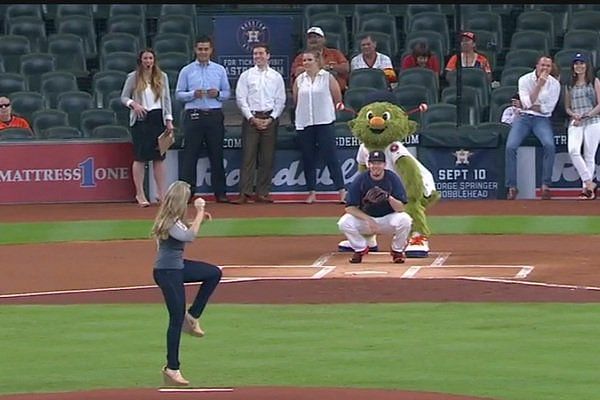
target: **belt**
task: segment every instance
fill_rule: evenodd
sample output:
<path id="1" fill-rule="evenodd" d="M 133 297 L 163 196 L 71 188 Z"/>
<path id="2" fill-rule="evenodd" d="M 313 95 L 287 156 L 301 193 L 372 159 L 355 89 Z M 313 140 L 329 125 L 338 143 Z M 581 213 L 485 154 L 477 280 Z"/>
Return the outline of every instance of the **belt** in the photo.
<path id="1" fill-rule="evenodd" d="M 273 110 L 268 110 L 266 111 L 251 111 L 252 115 L 256 117 L 269 117 L 271 114 Z"/>
<path id="2" fill-rule="evenodd" d="M 222 112 L 222 110 L 221 108 L 217 108 L 203 109 L 194 108 L 192 109 L 186 109 L 186 112 L 190 113 L 194 112 L 207 114 L 209 113 L 213 113 Z"/>

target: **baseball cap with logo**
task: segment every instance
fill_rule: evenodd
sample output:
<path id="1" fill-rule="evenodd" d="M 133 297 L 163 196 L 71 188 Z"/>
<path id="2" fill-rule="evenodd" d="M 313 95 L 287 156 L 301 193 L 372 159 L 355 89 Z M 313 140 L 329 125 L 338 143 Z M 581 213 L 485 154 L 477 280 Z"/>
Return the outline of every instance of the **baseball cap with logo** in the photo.
<path id="1" fill-rule="evenodd" d="M 313 33 L 318 35 L 322 37 L 326 36 L 325 35 L 323 31 L 320 27 L 314 26 L 312 27 L 310 27 L 306 32 L 307 35 Z"/>
<path id="2" fill-rule="evenodd" d="M 368 161 L 371 162 L 379 161 L 381 162 L 385 162 L 386 158 L 385 159 L 385 155 L 383 152 L 376 150 L 375 151 L 371 151 L 369 154 Z"/>
<path id="3" fill-rule="evenodd" d="M 475 41 L 475 34 L 473 32 L 467 31 L 465 31 L 461 33 L 462 38 L 463 37 L 466 37 L 474 41 Z"/>
<path id="4" fill-rule="evenodd" d="M 580 62 L 587 62 L 586 56 L 584 54 L 580 53 L 576 53 L 573 58 L 572 62 L 574 63 L 579 61 Z"/>

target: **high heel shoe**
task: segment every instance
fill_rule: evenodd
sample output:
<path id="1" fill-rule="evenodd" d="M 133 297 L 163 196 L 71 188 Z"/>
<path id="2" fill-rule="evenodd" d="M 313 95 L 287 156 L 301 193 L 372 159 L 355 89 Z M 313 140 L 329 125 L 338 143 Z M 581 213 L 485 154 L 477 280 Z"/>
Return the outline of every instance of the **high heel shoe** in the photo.
<path id="1" fill-rule="evenodd" d="M 316 193 L 313 191 L 311 191 L 305 201 L 306 204 L 311 204 L 315 202 L 316 200 Z"/>
<path id="2" fill-rule="evenodd" d="M 136 195 L 135 199 L 140 207 L 145 208 L 150 206 L 150 203 L 144 198 L 137 195 Z"/>
<path id="3" fill-rule="evenodd" d="M 172 370 L 164 366 L 162 370 L 163 379 L 165 386 L 185 386 L 189 385 L 189 381 L 184 378 L 179 370 Z"/>

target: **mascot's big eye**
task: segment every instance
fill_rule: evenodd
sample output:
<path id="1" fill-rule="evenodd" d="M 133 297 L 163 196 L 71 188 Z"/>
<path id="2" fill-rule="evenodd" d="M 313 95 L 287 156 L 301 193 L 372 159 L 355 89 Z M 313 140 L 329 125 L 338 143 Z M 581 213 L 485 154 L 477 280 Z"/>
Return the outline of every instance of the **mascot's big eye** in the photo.
<path id="1" fill-rule="evenodd" d="M 366 117 L 369 121 L 374 116 L 372 111 L 368 111 L 366 114 Z"/>
<path id="2" fill-rule="evenodd" d="M 388 119 L 389 121 L 392 117 L 390 112 L 385 112 L 382 114 L 382 118 L 387 121 Z"/>

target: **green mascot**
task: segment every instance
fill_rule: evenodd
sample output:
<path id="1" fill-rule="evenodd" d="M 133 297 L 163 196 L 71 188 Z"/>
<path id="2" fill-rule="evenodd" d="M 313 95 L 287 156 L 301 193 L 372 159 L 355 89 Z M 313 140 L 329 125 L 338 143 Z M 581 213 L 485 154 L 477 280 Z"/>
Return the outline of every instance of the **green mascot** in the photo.
<path id="1" fill-rule="evenodd" d="M 405 252 L 407 257 L 427 257 L 429 253 L 429 236 L 431 232 L 428 223 L 426 213 L 427 208 L 439 200 L 440 194 L 436 190 L 433 176 L 408 150 L 401 142 L 417 130 L 417 123 L 409 119 L 407 113 L 400 107 L 387 101 L 375 101 L 362 107 L 354 119 L 348 122 L 351 131 L 361 142 L 356 158 L 360 172 L 365 171 L 369 152 L 375 150 L 382 150 L 386 156 L 386 168 L 394 171 L 400 176 L 407 192 L 408 202 L 405 207 L 406 211 L 413 219 L 411 234 Z M 366 238 L 371 251 L 377 251 L 376 235 L 372 235 Z M 354 251 L 347 240 L 339 242 L 339 251 Z M 428 105 L 422 104 L 419 108 L 411 111 L 426 111 Z"/>

